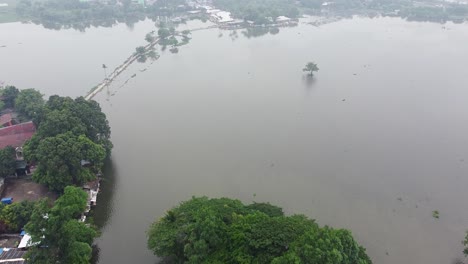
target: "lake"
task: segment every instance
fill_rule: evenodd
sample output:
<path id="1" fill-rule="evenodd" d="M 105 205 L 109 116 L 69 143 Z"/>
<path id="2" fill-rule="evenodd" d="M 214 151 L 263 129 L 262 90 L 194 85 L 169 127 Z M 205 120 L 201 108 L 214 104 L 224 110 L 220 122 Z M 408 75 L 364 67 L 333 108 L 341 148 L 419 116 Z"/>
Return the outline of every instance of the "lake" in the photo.
<path id="1" fill-rule="evenodd" d="M 468 25 L 407 22 L 397 18 L 353 18 L 316 27 L 303 23 L 293 28 L 281 28 L 279 34 L 248 38 L 238 29 L 237 34 L 213 29 L 194 32 L 190 44 L 180 48 L 179 53 L 161 52 L 161 58 L 153 63 L 134 64 L 109 87 L 95 98 L 106 112 L 112 129 L 113 153 L 107 168 L 94 220 L 102 229 L 102 235 L 97 241 L 100 263 L 157 263 L 158 259 L 146 248 L 146 231 L 151 223 L 180 202 L 193 196 L 230 197 L 246 202 L 267 201 L 280 206 L 289 214 L 302 213 L 317 220 L 319 224 L 350 229 L 376 264 L 411 263 L 441 264 L 463 259 L 461 242 L 468 227 L 468 114 L 467 99 L 468 67 Z M 103 63 L 112 69 L 125 60 L 144 40 L 145 34 L 154 29 L 154 22 L 144 21 L 131 28 L 121 24 L 112 28 L 93 28 L 83 32 L 72 30 L 53 31 L 34 25 L 14 23 L 0 25 L 0 62 L 0 80 L 24 88 L 35 87 L 47 95 L 56 94 L 74 96 L 83 95 L 104 78 Z M 307 78 L 301 70 L 308 61 L 315 61 L 321 69 L 313 79 Z M 431 217 L 434 210 L 440 211 L 440 220 Z"/>

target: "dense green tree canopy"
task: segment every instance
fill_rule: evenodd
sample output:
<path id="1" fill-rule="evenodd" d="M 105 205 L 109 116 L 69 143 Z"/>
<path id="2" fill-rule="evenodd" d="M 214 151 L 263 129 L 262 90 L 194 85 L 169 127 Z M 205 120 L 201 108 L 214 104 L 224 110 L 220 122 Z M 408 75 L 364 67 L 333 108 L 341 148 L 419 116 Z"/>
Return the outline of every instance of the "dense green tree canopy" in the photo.
<path id="1" fill-rule="evenodd" d="M 5 177 L 14 174 L 16 169 L 16 162 L 15 149 L 11 147 L 7 147 L 5 148 L 0 150 L 0 177 Z"/>
<path id="2" fill-rule="evenodd" d="M 7 231 L 12 232 L 19 232 L 21 228 L 23 228 L 29 221 L 35 207 L 36 203 L 31 201 L 20 201 L 22 202 L 17 202 L 7 205 L 3 206 L 0 212 L 0 220 L 6 227 Z"/>
<path id="3" fill-rule="evenodd" d="M 102 111 L 98 103 L 92 100 L 88 101 L 81 97 L 79 97 L 74 100 L 69 97 L 62 97 L 54 95 L 50 97 L 46 105 L 46 112 L 57 110 L 61 111 L 63 110 L 67 110 L 77 118 L 79 119 L 81 124 L 85 126 L 86 130 L 86 136 L 88 137 L 96 143 L 103 143 L 105 147 L 110 142 L 103 142 L 110 139 L 110 128 L 106 116 Z"/>
<path id="4" fill-rule="evenodd" d="M 77 187 L 67 186 L 64 191 L 64 194 L 57 200 L 51 209 L 46 201 L 42 201 L 35 209 L 29 222 L 24 229 L 31 235 L 33 243 L 38 243 L 28 252 L 28 263 L 69 263 L 88 264 L 91 258 L 92 249 L 91 245 L 97 234 L 95 230 L 84 223 L 79 221 L 80 214 L 85 210 L 87 202 L 87 195 L 84 191 Z"/>
<path id="5" fill-rule="evenodd" d="M 15 101 L 15 108 L 17 111 L 28 119 L 36 120 L 41 114 L 43 109 L 44 103 L 43 95 L 38 91 L 34 89 L 30 88 L 31 89 L 24 89 L 20 91 Z"/>
<path id="6" fill-rule="evenodd" d="M 60 134 L 70 132 L 76 136 L 84 135 L 97 144 L 102 146 L 105 150 L 108 157 L 112 148 L 112 144 L 110 140 L 110 128 L 106 116 L 102 111 L 98 103 L 94 101 L 87 101 L 82 96 L 74 100 L 69 97 L 56 96 L 51 96 L 43 108 L 41 116 L 37 119 L 38 127 L 37 132 L 27 144 L 27 148 L 31 156 L 28 158 L 32 161 L 36 161 L 34 153 L 37 148 L 40 141 L 45 138 L 50 137 L 54 137 Z"/>
<path id="7" fill-rule="evenodd" d="M 61 192 L 65 186 L 75 184 L 80 185 L 95 178 L 92 168 L 82 166 L 81 161 L 89 161 L 95 166 L 99 168 L 102 164 L 105 157 L 105 149 L 100 145 L 93 142 L 84 135 L 76 136 L 71 131 L 51 137 L 46 137 L 38 142 L 34 141 L 30 141 L 24 148 L 25 154 L 28 159 L 37 161 L 38 165 L 36 170 L 33 175 L 33 179 L 38 182 L 46 185 L 50 188 L 55 191 Z M 34 144 L 38 144 L 37 148 L 31 149 Z"/>
<path id="8" fill-rule="evenodd" d="M 19 93 L 19 90 L 14 86 L 7 86 L 4 88 L 0 89 L 0 96 L 2 96 L 4 105 L 3 106 L 0 110 L 3 108 L 11 108 L 15 106 L 15 100 L 17 97 Z"/>
<path id="9" fill-rule="evenodd" d="M 340 229 L 320 228 L 315 222 L 302 215 L 284 216 L 281 208 L 265 203 L 256 203 L 246 206 L 239 201 L 225 198 L 217 199 L 210 199 L 203 197 L 189 200 L 170 210 L 164 217 L 152 224 L 148 233 L 148 247 L 158 256 L 169 258 L 175 263 L 265 263 L 288 264 L 292 263 L 329 264 L 372 264 L 364 249 L 357 244 L 349 231 Z"/>

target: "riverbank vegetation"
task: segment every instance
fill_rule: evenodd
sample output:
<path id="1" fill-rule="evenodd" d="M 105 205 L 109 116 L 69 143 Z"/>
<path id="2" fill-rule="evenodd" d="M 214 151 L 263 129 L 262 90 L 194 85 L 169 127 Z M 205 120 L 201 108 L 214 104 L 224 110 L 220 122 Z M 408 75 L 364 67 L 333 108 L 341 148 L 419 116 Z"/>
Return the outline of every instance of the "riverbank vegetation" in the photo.
<path id="1" fill-rule="evenodd" d="M 27 160 L 38 164 L 33 176 L 34 180 L 45 185 L 54 191 L 61 192 L 68 185 L 81 185 L 88 181 L 93 180 L 101 167 L 105 158 L 110 155 L 112 144 L 110 140 L 110 128 L 105 115 L 96 101 L 88 101 L 81 97 L 74 100 L 68 97 L 52 96 L 42 107 L 40 116 L 36 119 L 37 131 L 31 139 L 24 145 L 24 153 Z M 88 163 L 92 166 L 82 166 Z"/>
<path id="2" fill-rule="evenodd" d="M 158 256 L 163 257 L 173 263 L 272 263 L 276 264 L 297 263 L 336 264 L 372 264 L 364 249 L 356 243 L 350 231 L 342 229 L 335 229 L 328 227 L 320 227 L 314 221 L 302 215 L 285 216 L 281 208 L 267 203 L 254 203 L 250 205 L 245 205 L 239 201 L 226 198 L 212 199 L 203 197 L 191 199 L 168 211 L 165 216 L 152 224 L 148 233 L 148 247 Z"/>
<path id="3" fill-rule="evenodd" d="M 25 227 L 25 229 L 31 236 L 31 242 L 34 246 L 28 251 L 27 258 L 28 263 L 79 263 L 83 264 L 90 263 L 92 252 L 91 246 L 95 237 L 97 236 L 97 231 L 93 228 L 78 219 L 85 209 L 87 204 L 87 194 L 78 187 L 69 186 L 65 188 L 62 196 L 56 200 L 53 206 L 46 200 L 40 201 L 35 207 L 30 217 L 31 219 Z"/>
<path id="4" fill-rule="evenodd" d="M 53 95 L 45 102 L 42 94 L 34 89 L 19 90 L 12 85 L 0 89 L 0 109 L 16 113 L 25 121 L 33 120 L 37 132 L 23 146 L 23 152 L 26 163 L 35 165 L 32 176 L 32 180 L 44 185 L 61 196 L 55 201 L 44 198 L 38 201 L 24 201 L 7 204 L 0 204 L 0 233 L 18 233 L 23 229 L 31 238 L 26 257 L 28 263 L 90 263 L 92 252 L 92 243 L 98 233 L 90 222 L 85 222 L 84 212 L 89 208 L 88 194 L 81 187 L 86 183 L 95 180 L 99 174 L 105 158 L 110 156 L 112 145 L 110 141 L 110 128 L 106 117 L 97 102 L 85 100 L 82 96 L 75 99 Z M 14 174 L 17 162 L 17 152 L 10 145 L 0 150 L 0 177 L 6 177 Z"/>

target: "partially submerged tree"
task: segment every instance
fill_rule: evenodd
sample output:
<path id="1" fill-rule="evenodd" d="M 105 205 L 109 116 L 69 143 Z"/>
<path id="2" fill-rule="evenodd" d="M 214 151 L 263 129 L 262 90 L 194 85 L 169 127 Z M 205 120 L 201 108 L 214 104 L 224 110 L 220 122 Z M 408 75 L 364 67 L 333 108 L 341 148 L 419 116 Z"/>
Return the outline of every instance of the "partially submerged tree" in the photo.
<path id="1" fill-rule="evenodd" d="M 146 34 L 145 39 L 147 42 L 151 43 L 155 41 L 155 37 L 153 32 L 149 32 L 151 33 Z"/>
<path id="2" fill-rule="evenodd" d="M 160 28 L 158 31 L 158 36 L 163 39 L 169 37 L 171 34 L 170 30 L 166 28 Z"/>
<path id="3" fill-rule="evenodd" d="M 307 63 L 303 69 L 304 72 L 308 72 L 310 77 L 314 75 L 314 72 L 318 72 L 319 70 L 319 69 L 316 63 L 310 62 L 308 63 Z"/>
<path id="4" fill-rule="evenodd" d="M 358 245 L 347 230 L 337 230 L 326 227 L 321 229 L 315 222 L 302 215 L 284 216 L 281 208 L 267 203 L 256 203 L 246 206 L 239 201 L 226 198 L 216 199 L 203 198 L 193 198 L 168 211 L 164 217 L 152 224 L 148 233 L 148 247 L 158 256 L 171 258 L 174 263 L 274 263 L 279 264 L 302 263 L 327 264 L 372 264 L 363 248 Z"/>
<path id="5" fill-rule="evenodd" d="M 140 46 L 136 48 L 136 54 L 139 55 L 144 55 L 146 52 L 146 48 L 144 46 Z"/>

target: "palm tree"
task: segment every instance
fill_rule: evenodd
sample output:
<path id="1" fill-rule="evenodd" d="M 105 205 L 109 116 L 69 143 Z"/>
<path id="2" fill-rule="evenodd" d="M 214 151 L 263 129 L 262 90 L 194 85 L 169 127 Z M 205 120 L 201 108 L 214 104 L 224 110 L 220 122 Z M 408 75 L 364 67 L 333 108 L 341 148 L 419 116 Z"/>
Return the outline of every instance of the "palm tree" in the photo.
<path id="1" fill-rule="evenodd" d="M 319 70 L 319 69 L 316 63 L 310 62 L 308 62 L 303 70 L 305 72 L 309 72 L 309 75 L 312 76 L 313 76 L 314 72 L 320 71 Z"/>

